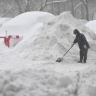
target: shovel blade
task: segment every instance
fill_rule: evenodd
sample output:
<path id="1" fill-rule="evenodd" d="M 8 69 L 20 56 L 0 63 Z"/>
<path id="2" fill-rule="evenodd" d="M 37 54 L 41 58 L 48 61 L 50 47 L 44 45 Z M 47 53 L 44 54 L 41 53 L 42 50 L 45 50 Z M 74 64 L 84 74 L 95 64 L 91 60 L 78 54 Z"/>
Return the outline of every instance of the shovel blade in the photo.
<path id="1" fill-rule="evenodd" d="M 56 62 L 60 62 L 64 59 L 59 57 L 56 61 Z"/>

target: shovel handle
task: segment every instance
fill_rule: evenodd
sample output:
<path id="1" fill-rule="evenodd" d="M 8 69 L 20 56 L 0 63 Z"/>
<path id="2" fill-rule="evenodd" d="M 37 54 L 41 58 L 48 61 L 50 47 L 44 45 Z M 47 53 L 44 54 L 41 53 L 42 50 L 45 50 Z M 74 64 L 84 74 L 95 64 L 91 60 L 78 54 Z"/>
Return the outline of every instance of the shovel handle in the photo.
<path id="1" fill-rule="evenodd" d="M 68 50 L 63 56 L 64 57 L 67 53 L 73 46 L 71 46 Z"/>

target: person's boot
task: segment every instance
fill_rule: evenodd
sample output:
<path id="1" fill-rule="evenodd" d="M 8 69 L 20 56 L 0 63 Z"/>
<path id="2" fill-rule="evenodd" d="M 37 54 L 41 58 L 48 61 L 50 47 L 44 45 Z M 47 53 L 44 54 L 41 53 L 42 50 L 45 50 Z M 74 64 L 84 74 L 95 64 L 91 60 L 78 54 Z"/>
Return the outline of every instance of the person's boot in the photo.
<path id="1" fill-rule="evenodd" d="M 76 62 L 78 63 L 82 63 L 81 59 L 80 61 Z"/>
<path id="2" fill-rule="evenodd" d="M 86 59 L 84 59 L 84 63 L 86 63 Z"/>
<path id="3" fill-rule="evenodd" d="M 84 63 L 86 63 L 86 60 L 84 60 Z"/>

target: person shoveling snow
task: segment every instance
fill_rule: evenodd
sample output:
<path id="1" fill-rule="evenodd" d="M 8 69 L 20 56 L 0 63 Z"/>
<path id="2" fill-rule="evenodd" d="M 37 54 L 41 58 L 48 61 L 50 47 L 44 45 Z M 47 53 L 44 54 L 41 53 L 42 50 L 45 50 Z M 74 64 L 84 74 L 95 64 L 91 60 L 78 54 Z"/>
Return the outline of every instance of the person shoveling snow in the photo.
<path id="1" fill-rule="evenodd" d="M 80 61 L 77 62 L 80 63 L 81 63 L 84 58 L 84 63 L 86 63 L 88 50 L 90 47 L 87 41 L 85 36 L 83 35 L 85 34 L 80 33 L 76 28 L 73 33 L 77 36 L 76 37 L 73 42 L 72 46 L 78 42 L 79 47 L 80 51 Z"/>
<path id="2" fill-rule="evenodd" d="M 88 50 L 90 47 L 87 41 L 85 36 L 83 35 L 85 34 L 80 33 L 76 28 L 73 32 L 74 35 L 75 33 L 76 37 L 73 42 L 73 43 L 69 49 L 63 56 L 61 59 L 60 57 L 55 61 L 57 62 L 59 62 L 63 61 L 63 58 L 67 53 L 74 45 L 75 44 L 78 42 L 79 47 L 80 51 L 80 61 L 77 62 L 80 63 L 81 63 L 84 58 L 84 63 L 86 63 Z"/>

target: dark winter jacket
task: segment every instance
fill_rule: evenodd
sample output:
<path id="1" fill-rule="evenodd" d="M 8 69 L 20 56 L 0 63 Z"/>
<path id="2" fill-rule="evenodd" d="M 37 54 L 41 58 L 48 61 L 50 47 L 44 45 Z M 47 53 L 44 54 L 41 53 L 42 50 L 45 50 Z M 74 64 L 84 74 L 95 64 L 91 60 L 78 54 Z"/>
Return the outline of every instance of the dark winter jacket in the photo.
<path id="1" fill-rule="evenodd" d="M 74 42 L 72 43 L 77 43 L 78 41 L 79 48 L 82 50 L 84 50 L 84 45 L 88 46 L 87 47 L 88 50 L 90 47 L 87 41 L 85 36 L 83 35 L 85 34 L 80 33 L 76 28 L 74 31 L 74 34 L 77 34 L 75 40 L 74 38 Z"/>

